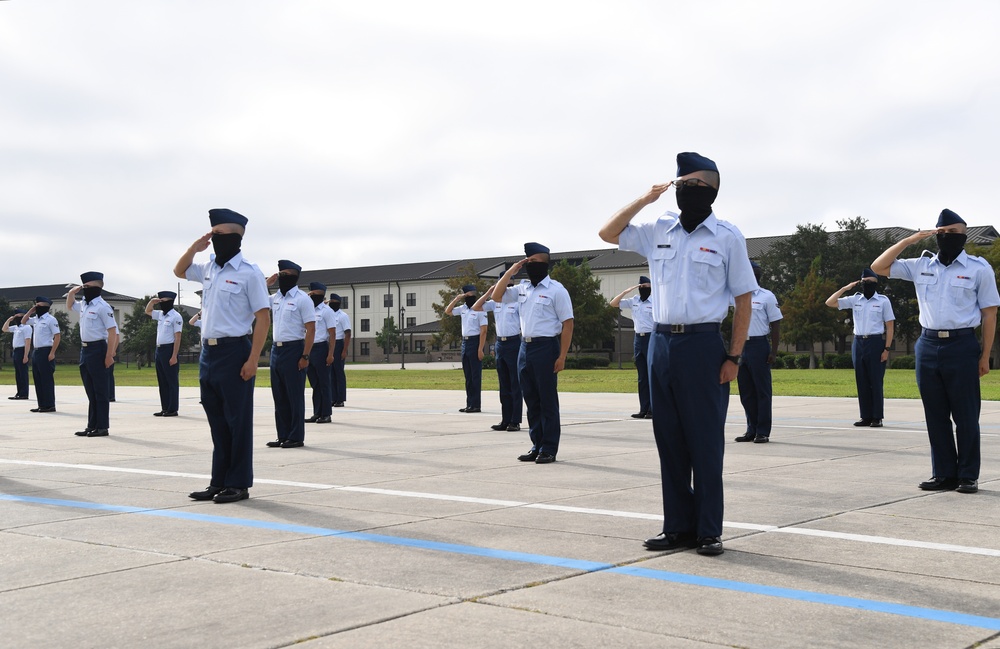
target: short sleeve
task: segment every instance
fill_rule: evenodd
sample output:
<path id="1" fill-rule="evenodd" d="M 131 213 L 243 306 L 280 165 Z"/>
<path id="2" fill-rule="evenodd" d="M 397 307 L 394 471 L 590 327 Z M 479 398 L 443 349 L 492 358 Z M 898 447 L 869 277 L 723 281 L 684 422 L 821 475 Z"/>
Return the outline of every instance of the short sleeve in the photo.
<path id="1" fill-rule="evenodd" d="M 891 263 L 889 274 L 890 278 L 906 280 L 912 282 L 917 262 L 920 258 L 915 259 L 896 260 Z"/>
<path id="2" fill-rule="evenodd" d="M 891 302 L 887 297 L 883 301 L 884 306 L 882 310 L 883 316 L 883 322 L 887 322 L 894 321 L 895 317 Z"/>
<path id="3" fill-rule="evenodd" d="M 636 252 L 648 258 L 652 240 L 652 233 L 656 223 L 646 223 L 639 225 L 629 224 L 619 235 L 619 249 L 623 251 L 629 251 Z"/>
<path id="4" fill-rule="evenodd" d="M 185 276 L 188 280 L 200 283 L 204 283 L 204 275 L 205 265 L 193 263 L 185 270 Z"/>
<path id="5" fill-rule="evenodd" d="M 854 297 L 842 297 L 837 299 L 838 309 L 843 310 L 852 309 L 853 307 Z"/>

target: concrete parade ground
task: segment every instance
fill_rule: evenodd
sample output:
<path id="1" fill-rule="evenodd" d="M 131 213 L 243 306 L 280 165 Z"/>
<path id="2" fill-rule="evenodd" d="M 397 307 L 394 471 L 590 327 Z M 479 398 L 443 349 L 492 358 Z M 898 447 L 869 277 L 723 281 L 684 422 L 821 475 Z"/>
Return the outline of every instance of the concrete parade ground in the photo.
<path id="1" fill-rule="evenodd" d="M 1000 402 L 983 402 L 980 493 L 920 492 L 916 484 L 932 475 L 920 401 L 888 401 L 884 429 L 854 428 L 858 408 L 854 399 L 777 397 L 771 444 L 736 444 L 744 422 L 738 398 L 731 399 L 726 435 L 724 555 L 705 558 L 694 551 L 646 552 L 641 541 L 662 531 L 659 470 L 650 421 L 630 419 L 638 404 L 634 394 L 561 394 L 563 435 L 557 463 L 542 466 L 515 460 L 529 448 L 526 421 L 521 432 L 493 432 L 488 426 L 500 422 L 496 394 L 483 393 L 483 414 L 463 414 L 464 393 L 453 391 L 349 390 L 347 407 L 334 409 L 332 425 L 308 424 L 304 449 L 264 448 L 274 436 L 271 392 L 258 388 L 255 400 L 255 480 L 250 499 L 230 504 L 191 501 L 186 494 L 207 487 L 211 442 L 196 388 L 182 388 L 179 418 L 153 418 L 159 407 L 156 388 L 118 387 L 108 438 L 75 437 L 85 425 L 87 405 L 82 387 L 56 387 L 58 413 L 30 414 L 34 401 L 0 401 L 0 647 L 272 648 L 445 647 L 505 648 L 596 647 L 790 647 L 1000 647 Z"/>

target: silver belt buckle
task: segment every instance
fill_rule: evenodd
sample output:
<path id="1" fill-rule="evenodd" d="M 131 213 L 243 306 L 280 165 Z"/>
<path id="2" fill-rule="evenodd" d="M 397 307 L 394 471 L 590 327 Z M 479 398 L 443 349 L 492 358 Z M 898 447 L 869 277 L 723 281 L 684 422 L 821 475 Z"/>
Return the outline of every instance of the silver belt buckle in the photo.
<path id="1" fill-rule="evenodd" d="M 670 333 L 675 334 L 684 334 L 684 324 L 675 324 L 670 326 Z"/>
<path id="2" fill-rule="evenodd" d="M 85 342 L 81 342 L 81 344 L 83 347 L 87 347 L 89 343 Z"/>
<path id="3" fill-rule="evenodd" d="M 214 338 L 211 338 L 206 341 L 209 346 L 214 346 L 218 345 L 218 339 Z"/>
<path id="4" fill-rule="evenodd" d="M 275 345 L 278 347 L 282 347 L 284 344 L 283 342 L 279 341 L 275 341 Z"/>
<path id="5" fill-rule="evenodd" d="M 525 337 L 523 342 L 530 343 L 532 342 L 532 338 L 528 337 Z"/>
<path id="6" fill-rule="evenodd" d="M 944 330 L 939 330 L 937 333 L 937 337 L 940 338 L 949 338 L 950 336 L 950 331 Z"/>

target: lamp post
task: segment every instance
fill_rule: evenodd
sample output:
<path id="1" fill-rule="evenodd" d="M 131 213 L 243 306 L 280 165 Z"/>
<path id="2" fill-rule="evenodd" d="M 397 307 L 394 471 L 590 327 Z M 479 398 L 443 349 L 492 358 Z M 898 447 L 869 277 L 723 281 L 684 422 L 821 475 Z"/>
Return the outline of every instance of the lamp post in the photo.
<path id="1" fill-rule="evenodd" d="M 401 303 L 400 308 L 400 318 L 401 324 L 400 331 L 401 368 L 403 370 L 405 370 L 405 337 L 402 332 L 404 331 L 402 326 L 405 321 L 405 308 Z"/>

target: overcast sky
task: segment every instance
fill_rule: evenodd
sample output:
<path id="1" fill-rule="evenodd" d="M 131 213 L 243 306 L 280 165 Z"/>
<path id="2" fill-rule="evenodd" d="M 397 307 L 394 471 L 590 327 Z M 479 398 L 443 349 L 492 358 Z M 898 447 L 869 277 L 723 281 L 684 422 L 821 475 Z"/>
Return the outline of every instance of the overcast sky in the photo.
<path id="1" fill-rule="evenodd" d="M 137 296 L 176 286 L 171 267 L 190 243 L 208 230 L 207 209 L 229 206 L 250 218 L 243 252 L 268 273 L 285 257 L 309 269 L 522 253 L 522 242 L 535 239 L 557 250 L 605 248 L 596 231 L 611 214 L 656 183 L 674 178 L 676 152 L 697 151 L 717 161 L 723 181 L 715 212 L 751 237 L 790 233 L 797 224 L 864 216 L 871 226 L 932 227 L 939 211 L 948 206 L 974 225 L 997 224 L 994 156 L 1000 148 L 1000 2 L 802 2 L 531 1 L 484 2 L 289 0 L 9 0 L 0 3 L 0 218 L 4 258 L 0 287 L 76 281 L 81 270 L 102 270 L 109 290 Z M 675 205 L 671 192 L 637 218 L 649 221 Z"/>

